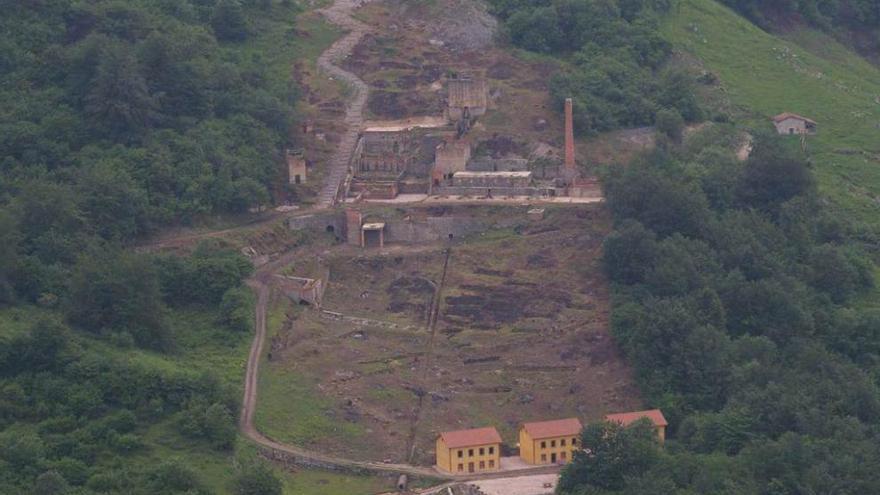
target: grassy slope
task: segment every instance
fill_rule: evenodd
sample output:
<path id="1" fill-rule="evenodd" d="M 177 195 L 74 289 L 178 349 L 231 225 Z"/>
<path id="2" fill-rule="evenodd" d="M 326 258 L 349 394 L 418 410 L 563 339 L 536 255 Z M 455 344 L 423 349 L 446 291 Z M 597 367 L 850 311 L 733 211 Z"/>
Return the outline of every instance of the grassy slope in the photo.
<path id="1" fill-rule="evenodd" d="M 768 34 L 714 0 L 682 0 L 664 23 L 664 32 L 677 48 L 694 55 L 702 61 L 707 69 L 719 77 L 733 106 L 751 126 L 769 128 L 769 117 L 784 111 L 799 113 L 819 121 L 819 134 L 808 141 L 822 192 L 852 218 L 876 226 L 880 226 L 880 159 L 880 102 L 880 70 L 826 36 L 811 30 L 798 31 L 785 39 Z"/>
<path id="2" fill-rule="evenodd" d="M 276 3 L 271 14 L 252 21 L 252 31 L 258 34 L 244 43 L 233 48 L 238 53 L 260 60 L 267 68 L 267 73 L 274 88 L 280 91 L 292 82 L 291 68 L 294 60 L 301 60 L 311 65 L 324 50 L 338 38 L 340 32 L 315 13 L 303 13 L 296 18 L 294 9 L 282 7 Z M 221 455 L 199 448 L 179 447 L 181 443 L 173 441 L 175 435 L 163 424 L 150 433 L 157 444 L 156 454 L 162 457 L 179 456 L 199 471 L 205 481 L 218 493 L 227 493 L 233 473 L 231 466 L 232 455 Z M 284 481 L 286 495 L 363 495 L 380 491 L 384 487 L 383 480 L 359 476 L 350 476 L 320 471 L 301 470 L 292 474 L 278 470 Z M 193 348 L 196 352 L 188 353 L 183 360 L 196 367 L 203 365 L 232 381 L 240 392 L 243 383 L 245 366 L 250 342 L 248 337 L 242 346 L 237 346 L 225 354 L 201 345 Z M 241 440 L 236 455 L 248 457 L 256 454 L 253 445 Z M 300 32 L 307 31 L 309 36 L 297 37 L 294 28 Z"/>
<path id="3" fill-rule="evenodd" d="M 149 366 L 170 371 L 202 370 L 214 373 L 228 386 L 241 393 L 247 354 L 251 343 L 250 334 L 232 335 L 214 326 L 216 316 L 213 311 L 201 310 L 173 311 L 170 317 L 178 345 L 177 352 L 168 355 L 133 349 L 119 349 L 103 341 L 81 333 L 76 333 L 76 339 L 80 346 Z M 233 458 L 250 458 L 256 455 L 254 447 L 243 439 L 238 444 L 236 453 L 225 453 L 214 451 L 179 435 L 170 420 L 141 431 L 146 447 L 131 461 L 153 464 L 169 459 L 178 459 L 195 470 L 204 483 L 218 494 L 230 493 L 229 487 L 234 475 Z M 382 491 L 387 482 L 383 479 L 306 470 L 290 473 L 278 470 L 284 481 L 286 495 L 365 495 Z M 22 306 L 0 310 L 0 339 L 26 331 L 34 320 L 41 316 L 58 317 L 54 311 L 33 307 Z"/>
<path id="4" fill-rule="evenodd" d="M 215 374 L 226 384 L 241 394 L 251 334 L 230 337 L 227 332 L 215 328 L 215 313 L 205 310 L 173 311 L 170 317 L 179 347 L 174 354 L 166 355 L 134 349 L 124 350 L 77 332 L 77 340 L 82 347 L 166 370 L 204 370 Z M 227 45 L 224 49 L 240 53 L 246 57 L 257 57 L 268 69 L 268 75 L 276 88 L 285 87 L 291 79 L 290 68 L 293 60 L 312 61 L 339 36 L 339 32 L 313 14 L 302 14 L 296 22 L 295 9 L 282 7 L 276 3 L 271 14 L 251 21 L 256 35 L 240 45 Z M 230 493 L 230 484 L 234 475 L 233 458 L 250 458 L 256 455 L 255 447 L 243 439 L 239 442 L 235 453 L 219 453 L 180 436 L 169 421 L 141 431 L 146 445 L 143 451 L 136 456 L 136 460 L 152 464 L 168 459 L 178 459 L 194 469 L 205 484 L 218 494 Z M 307 470 L 290 473 L 278 469 L 278 473 L 284 481 L 286 495 L 364 495 L 381 491 L 387 486 L 383 479 Z M 54 311 L 28 306 L 0 309 L 0 339 L 26 331 L 37 316 L 57 316 Z M 300 29 L 307 26 L 310 35 L 304 39 L 293 36 L 294 21 Z"/>

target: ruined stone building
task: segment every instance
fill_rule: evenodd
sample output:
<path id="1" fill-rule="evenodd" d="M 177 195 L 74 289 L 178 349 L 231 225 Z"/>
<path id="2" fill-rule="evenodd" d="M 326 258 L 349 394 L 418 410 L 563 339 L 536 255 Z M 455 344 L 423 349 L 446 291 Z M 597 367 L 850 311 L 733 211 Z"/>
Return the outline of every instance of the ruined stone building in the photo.
<path id="1" fill-rule="evenodd" d="M 471 146 L 469 142 L 464 140 L 450 140 L 442 143 L 436 147 L 434 165 L 431 172 L 432 181 L 432 185 L 440 186 L 441 181 L 451 180 L 454 173 L 465 171 L 468 163 L 471 158 Z"/>
<path id="2" fill-rule="evenodd" d="M 286 159 L 288 167 L 289 181 L 290 184 L 305 184 L 307 177 L 307 163 L 302 152 L 298 150 L 286 150 Z"/>
<path id="3" fill-rule="evenodd" d="M 361 135 L 361 148 L 356 162 L 358 175 L 363 176 L 369 175 L 378 176 L 395 177 L 405 172 L 411 164 L 417 154 L 417 149 L 414 145 L 412 134 L 409 129 L 397 130 L 383 130 L 367 129 Z"/>
<path id="4" fill-rule="evenodd" d="M 416 117 L 390 122 L 376 122 L 366 125 L 360 136 L 352 163 L 352 175 L 346 196 L 354 200 L 391 200 L 402 194 L 424 194 L 444 196 L 487 197 L 552 197 L 557 196 L 602 197 L 597 180 L 581 178 L 576 164 L 572 99 L 565 101 L 565 142 L 564 161 L 556 156 L 523 157 L 512 153 L 506 156 L 475 156 L 474 150 L 479 148 L 471 136 L 465 136 L 474 117 L 485 114 L 488 106 L 488 87 L 485 77 L 470 74 L 462 74 L 447 80 L 448 98 L 447 115 L 443 117 Z"/>
<path id="5" fill-rule="evenodd" d="M 486 79 L 480 76 L 468 74 L 462 74 L 455 78 L 451 78 L 447 82 L 448 95 L 447 110 L 449 119 L 453 121 L 461 120 L 467 114 L 472 117 L 477 117 L 485 114 L 488 108 L 488 87 Z"/>
<path id="6" fill-rule="evenodd" d="M 532 185 L 532 173 L 528 171 L 496 172 L 476 172 L 464 171 L 453 174 L 452 181 L 452 187 L 497 188 L 503 188 L 507 189 L 520 188 L 526 188 Z"/>
<path id="7" fill-rule="evenodd" d="M 353 161 L 353 178 L 348 196 L 365 199 L 393 199 L 399 194 L 427 194 L 438 144 L 444 141 L 452 134 L 444 118 L 415 118 L 397 123 L 381 123 L 367 127 L 361 133 Z"/>

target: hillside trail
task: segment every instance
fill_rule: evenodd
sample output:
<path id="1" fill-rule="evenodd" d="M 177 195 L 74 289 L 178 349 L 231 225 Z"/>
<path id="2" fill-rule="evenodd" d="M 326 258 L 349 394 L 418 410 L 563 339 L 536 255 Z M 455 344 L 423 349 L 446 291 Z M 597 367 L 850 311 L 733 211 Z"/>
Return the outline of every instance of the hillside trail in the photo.
<path id="1" fill-rule="evenodd" d="M 371 29 L 365 24 L 353 18 L 351 14 L 355 9 L 371 0 L 336 0 L 331 6 L 318 11 L 332 23 L 349 32 L 337 41 L 318 58 L 318 65 L 321 71 L 346 85 L 350 92 L 350 98 L 346 105 L 345 114 L 342 121 L 346 128 L 337 147 L 328 160 L 324 184 L 318 196 L 317 208 L 328 208 L 333 206 L 340 186 L 346 177 L 350 161 L 356 147 L 359 131 L 363 121 L 363 113 L 369 94 L 369 86 L 356 75 L 341 68 L 338 64 L 351 54 L 354 48 Z"/>
<path id="2" fill-rule="evenodd" d="M 263 435 L 256 427 L 254 419 L 258 397 L 259 368 L 268 331 L 267 326 L 268 307 L 271 297 L 273 276 L 280 272 L 301 254 L 296 251 L 290 251 L 259 268 L 248 281 L 248 285 L 255 291 L 257 298 L 255 309 L 255 332 L 247 363 L 244 392 L 239 426 L 242 433 L 252 441 L 268 450 L 268 457 L 278 459 L 292 456 L 304 464 L 389 474 L 399 474 L 445 480 L 454 479 L 458 482 L 486 479 L 516 477 L 528 475 L 558 472 L 558 466 L 547 466 L 465 476 L 448 476 L 428 467 L 380 462 L 360 461 L 338 457 L 280 442 Z"/>
<path id="3" fill-rule="evenodd" d="M 372 0 L 335 0 L 331 6 L 315 10 L 347 33 L 333 44 L 319 56 L 317 63 L 320 71 L 346 86 L 349 98 L 345 105 L 345 113 L 341 121 L 345 126 L 345 130 L 338 144 L 327 161 L 324 182 L 314 205 L 298 212 L 292 216 L 306 214 L 333 207 L 340 187 L 347 175 L 349 164 L 356 148 L 359 132 L 364 120 L 363 115 L 369 95 L 369 86 L 356 75 L 341 68 L 338 64 L 351 54 L 354 48 L 372 28 L 352 17 L 354 10 Z M 203 239 L 221 237 L 248 227 L 269 223 L 283 217 L 291 216 L 285 213 L 274 211 L 243 225 L 211 232 L 180 235 L 154 241 L 142 247 L 152 249 L 173 247 Z"/>
<path id="4" fill-rule="evenodd" d="M 239 428 L 246 437 L 275 453 L 282 453 L 315 463 L 354 469 L 432 477 L 439 477 L 437 472 L 432 469 L 407 465 L 357 461 L 331 456 L 275 441 L 258 432 L 254 422 L 257 400 L 259 368 L 267 332 L 267 314 L 271 291 L 271 278 L 294 259 L 297 253 L 290 252 L 261 267 L 247 283 L 257 294 L 255 309 L 255 333 L 248 359 Z M 325 182 L 319 197 L 318 209 L 332 207 L 340 184 L 346 175 L 349 161 L 355 147 L 359 128 L 363 121 L 362 113 L 367 101 L 368 86 L 356 76 L 335 64 L 350 54 L 353 48 L 369 30 L 368 26 L 351 17 L 353 10 L 370 0 L 336 0 L 331 6 L 319 10 L 329 21 L 349 32 L 324 52 L 318 59 L 319 68 L 333 77 L 349 85 L 354 94 L 348 103 L 343 122 L 348 127 L 338 147 L 331 157 Z"/>
<path id="5" fill-rule="evenodd" d="M 431 468 L 406 464 L 360 461 L 338 457 L 283 443 L 265 436 L 257 428 L 254 421 L 258 396 L 259 369 L 267 335 L 267 314 L 272 292 L 272 278 L 300 254 L 296 251 L 290 251 L 260 267 L 247 282 L 256 293 L 254 338 L 250 350 L 246 368 L 245 382 L 239 428 L 245 436 L 268 451 L 266 455 L 274 459 L 293 457 L 304 464 L 378 473 L 397 474 L 448 480 L 453 478 L 460 482 L 470 480 L 521 476 L 538 473 L 557 472 L 558 468 L 552 466 L 460 477 L 444 475 Z M 352 11 L 370 0 L 335 0 L 331 6 L 319 10 L 329 21 L 348 31 L 346 35 L 335 43 L 320 56 L 318 62 L 321 69 L 335 78 L 349 85 L 353 94 L 347 105 L 344 122 L 347 127 L 346 132 L 328 164 L 328 173 L 316 209 L 332 208 L 339 187 L 346 175 L 350 159 L 355 148 L 359 129 L 363 121 L 363 112 L 368 96 L 368 86 L 356 76 L 335 64 L 350 54 L 353 48 L 370 30 L 368 26 L 351 17 Z"/>

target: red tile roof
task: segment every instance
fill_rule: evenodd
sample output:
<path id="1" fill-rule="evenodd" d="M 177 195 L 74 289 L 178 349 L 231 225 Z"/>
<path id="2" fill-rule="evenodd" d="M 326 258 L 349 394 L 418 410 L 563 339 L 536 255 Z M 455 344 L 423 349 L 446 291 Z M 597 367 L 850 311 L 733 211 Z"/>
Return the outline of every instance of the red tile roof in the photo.
<path id="1" fill-rule="evenodd" d="M 579 435 L 583 427 L 580 421 L 576 418 L 566 418 L 568 419 L 553 420 L 549 421 L 524 423 L 522 426 L 532 439 L 540 439 L 565 436 L 575 436 Z"/>
<path id="2" fill-rule="evenodd" d="M 773 117 L 773 121 L 778 123 L 787 119 L 791 118 L 805 121 L 811 123 L 815 125 L 816 122 L 808 118 L 804 117 L 800 115 L 789 112 L 786 112 Z"/>
<path id="3" fill-rule="evenodd" d="M 652 410 L 613 414 L 605 415 L 605 420 L 612 422 L 616 422 L 624 426 L 627 426 L 640 419 L 647 418 L 651 420 L 655 426 L 668 426 L 668 423 L 662 413 L 659 409 Z"/>
<path id="4" fill-rule="evenodd" d="M 481 428 L 440 433 L 440 436 L 448 448 L 457 448 L 493 444 L 500 444 L 502 441 L 500 435 L 494 427 Z"/>

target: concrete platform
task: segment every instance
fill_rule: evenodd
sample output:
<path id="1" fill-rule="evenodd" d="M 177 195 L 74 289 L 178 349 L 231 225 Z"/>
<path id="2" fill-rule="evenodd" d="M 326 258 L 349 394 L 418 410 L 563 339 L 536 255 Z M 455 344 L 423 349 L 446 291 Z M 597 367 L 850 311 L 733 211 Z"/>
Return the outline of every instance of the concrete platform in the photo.
<path id="1" fill-rule="evenodd" d="M 592 204 L 602 202 L 605 198 L 558 197 L 542 197 L 516 196 L 509 197 L 499 196 L 491 198 L 481 197 L 447 196 L 429 196 L 425 194 L 402 194 L 393 199 L 364 199 L 358 202 L 371 204 L 411 204 L 415 203 L 436 204 L 550 204 Z M 354 198 L 346 198 L 345 203 L 358 203 Z"/>
<path id="2" fill-rule="evenodd" d="M 541 475 L 525 476 L 476 481 L 470 484 L 479 488 L 479 490 L 487 495 L 549 495 L 553 494 L 558 480 L 558 475 L 552 474 L 545 474 Z"/>

